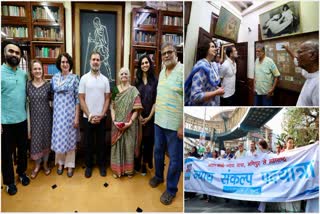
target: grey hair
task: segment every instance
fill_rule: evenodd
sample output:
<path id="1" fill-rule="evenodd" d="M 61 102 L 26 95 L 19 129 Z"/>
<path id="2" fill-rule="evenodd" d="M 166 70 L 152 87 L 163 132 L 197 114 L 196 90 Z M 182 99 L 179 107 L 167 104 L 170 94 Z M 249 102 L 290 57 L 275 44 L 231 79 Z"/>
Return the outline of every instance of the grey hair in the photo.
<path id="1" fill-rule="evenodd" d="M 161 52 L 164 48 L 168 47 L 172 47 L 175 53 L 176 51 L 176 49 L 173 43 L 169 42 L 164 42 L 166 43 L 163 43 L 161 47 Z"/>
<path id="2" fill-rule="evenodd" d="M 265 51 L 265 46 L 262 44 L 257 44 L 256 49 L 261 49 L 264 53 Z"/>
<path id="3" fill-rule="evenodd" d="M 303 43 L 304 44 L 312 51 L 316 54 L 316 60 L 318 63 L 319 57 L 319 42 L 317 40 L 313 39 L 311 40 L 309 40 Z"/>
<path id="4" fill-rule="evenodd" d="M 122 67 L 119 72 L 119 77 L 122 72 L 127 71 L 129 78 L 131 76 L 130 73 L 129 69 L 126 67 Z"/>

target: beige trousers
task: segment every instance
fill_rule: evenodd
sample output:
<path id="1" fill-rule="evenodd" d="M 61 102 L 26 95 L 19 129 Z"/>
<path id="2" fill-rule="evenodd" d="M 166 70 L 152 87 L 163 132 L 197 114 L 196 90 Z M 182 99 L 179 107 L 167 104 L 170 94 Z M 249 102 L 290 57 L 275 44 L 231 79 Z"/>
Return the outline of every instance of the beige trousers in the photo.
<path id="1" fill-rule="evenodd" d="M 55 164 L 64 165 L 65 168 L 75 168 L 75 150 L 72 151 L 71 151 L 64 153 L 56 153 L 55 156 Z"/>

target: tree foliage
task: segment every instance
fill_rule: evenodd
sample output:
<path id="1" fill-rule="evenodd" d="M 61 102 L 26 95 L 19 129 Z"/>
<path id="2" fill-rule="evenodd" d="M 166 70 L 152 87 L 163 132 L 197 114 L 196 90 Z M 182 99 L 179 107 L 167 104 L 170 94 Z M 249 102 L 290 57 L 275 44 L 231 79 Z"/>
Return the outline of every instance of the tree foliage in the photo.
<path id="1" fill-rule="evenodd" d="M 284 114 L 284 119 L 282 123 L 282 127 L 285 133 L 282 133 L 278 140 L 283 142 L 283 138 L 289 136 L 293 137 L 295 141 L 295 145 L 299 147 L 305 145 L 309 144 L 309 141 L 312 140 L 317 141 L 319 138 L 319 108 L 287 108 Z"/>

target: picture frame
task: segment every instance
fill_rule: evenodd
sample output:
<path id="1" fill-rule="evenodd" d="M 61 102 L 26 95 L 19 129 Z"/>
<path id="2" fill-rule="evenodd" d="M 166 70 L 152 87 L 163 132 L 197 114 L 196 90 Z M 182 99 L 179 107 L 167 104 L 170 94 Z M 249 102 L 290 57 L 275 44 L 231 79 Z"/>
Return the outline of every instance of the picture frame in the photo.
<path id="1" fill-rule="evenodd" d="M 92 51 L 98 51 L 101 55 L 101 66 L 100 70 L 109 80 L 111 89 L 115 85 L 118 80 L 118 73 L 123 64 L 124 24 L 124 5 L 120 3 L 105 4 L 79 3 L 72 3 L 73 15 L 73 43 L 74 67 L 75 73 L 81 76 L 90 71 L 90 56 Z"/>
<path id="2" fill-rule="evenodd" d="M 260 28 L 262 40 L 265 40 L 273 38 L 277 38 L 285 36 L 299 34 L 301 33 L 300 2 L 298 1 L 292 1 L 281 5 L 266 12 L 260 15 L 259 16 Z"/>
<path id="3" fill-rule="evenodd" d="M 220 38 L 226 41 L 233 42 L 237 42 L 238 36 L 241 20 L 225 8 L 223 7 L 221 7 L 219 16 L 218 20 L 214 34 L 217 38 Z"/>

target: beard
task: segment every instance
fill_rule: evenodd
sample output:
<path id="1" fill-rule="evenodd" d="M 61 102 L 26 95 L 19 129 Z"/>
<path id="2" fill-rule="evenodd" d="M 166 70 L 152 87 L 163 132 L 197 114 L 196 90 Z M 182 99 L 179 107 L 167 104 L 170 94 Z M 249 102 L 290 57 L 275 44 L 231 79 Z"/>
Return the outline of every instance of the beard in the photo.
<path id="1" fill-rule="evenodd" d="M 170 67 L 176 65 L 177 63 L 177 58 L 173 58 L 173 59 L 165 61 L 164 64 L 166 67 Z"/>
<path id="2" fill-rule="evenodd" d="M 5 59 L 8 64 L 13 67 L 17 67 L 15 66 L 19 65 L 20 61 L 21 58 L 19 58 L 15 56 L 9 56 L 5 55 Z"/>
<path id="3" fill-rule="evenodd" d="M 97 73 L 100 69 L 101 66 L 92 66 L 91 64 L 91 70 L 95 73 Z"/>

